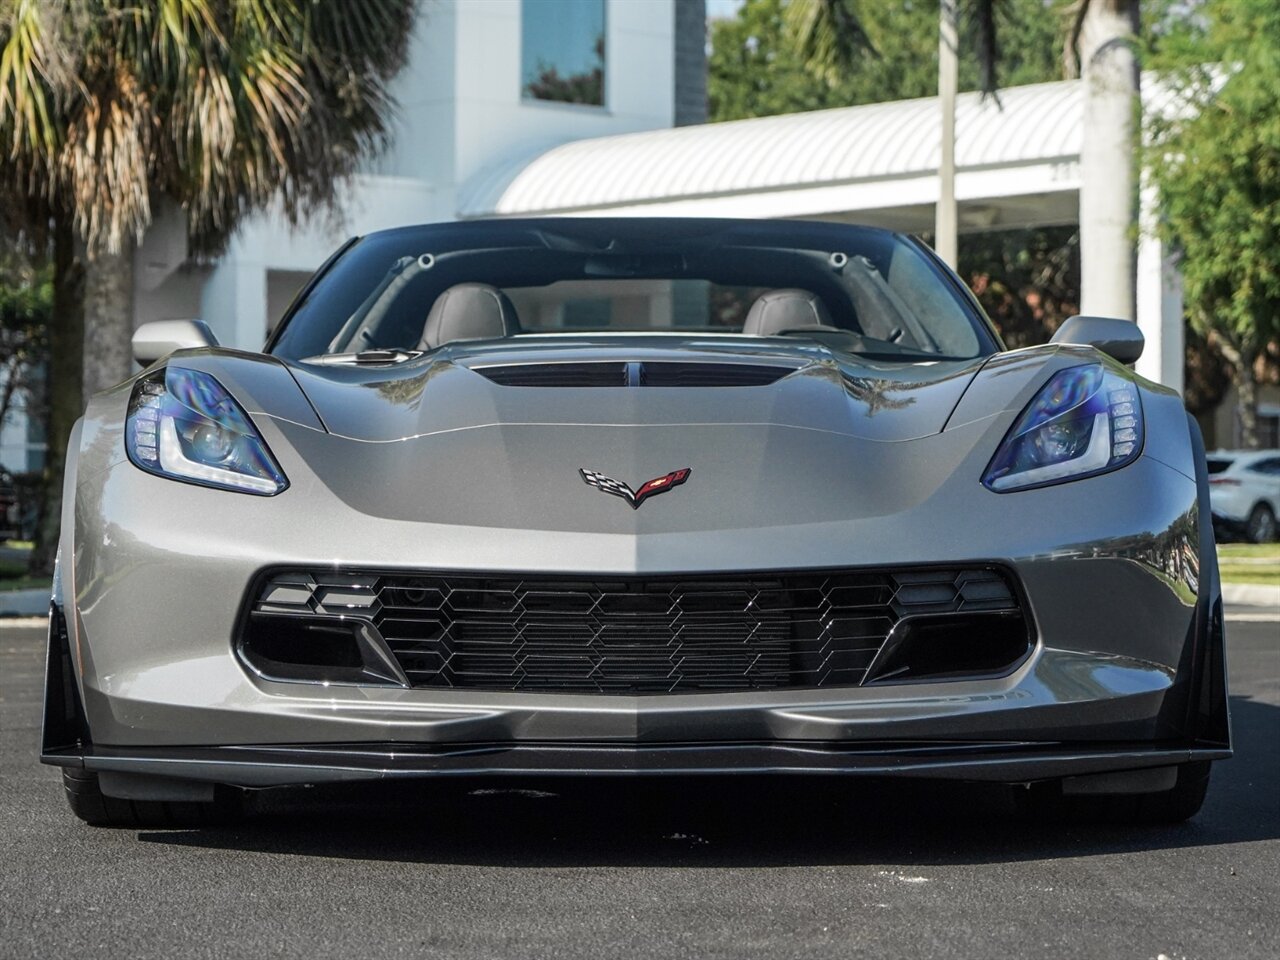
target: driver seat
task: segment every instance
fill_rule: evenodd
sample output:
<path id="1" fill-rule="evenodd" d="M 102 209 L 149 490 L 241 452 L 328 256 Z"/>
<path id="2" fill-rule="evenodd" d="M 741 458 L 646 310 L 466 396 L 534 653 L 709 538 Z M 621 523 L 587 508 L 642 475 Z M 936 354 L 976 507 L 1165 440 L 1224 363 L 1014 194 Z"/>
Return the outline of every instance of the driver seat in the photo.
<path id="1" fill-rule="evenodd" d="M 516 309 L 508 296 L 496 287 L 479 283 L 461 283 L 447 289 L 436 298 L 426 319 L 418 349 L 430 350 L 452 341 L 499 339 L 512 336 L 521 331 Z"/>

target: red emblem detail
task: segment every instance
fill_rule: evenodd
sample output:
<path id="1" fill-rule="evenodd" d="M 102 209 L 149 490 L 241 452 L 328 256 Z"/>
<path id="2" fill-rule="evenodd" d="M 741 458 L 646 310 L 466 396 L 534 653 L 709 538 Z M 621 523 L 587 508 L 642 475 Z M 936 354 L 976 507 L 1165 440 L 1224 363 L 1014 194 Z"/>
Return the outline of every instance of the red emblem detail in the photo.
<path id="1" fill-rule="evenodd" d="M 635 510 L 649 497 L 662 493 L 684 483 L 691 473 L 691 468 L 685 468 L 671 472 L 664 476 L 647 481 L 635 492 L 626 484 L 594 471 L 579 469 L 584 482 L 604 492 L 624 498 Z"/>

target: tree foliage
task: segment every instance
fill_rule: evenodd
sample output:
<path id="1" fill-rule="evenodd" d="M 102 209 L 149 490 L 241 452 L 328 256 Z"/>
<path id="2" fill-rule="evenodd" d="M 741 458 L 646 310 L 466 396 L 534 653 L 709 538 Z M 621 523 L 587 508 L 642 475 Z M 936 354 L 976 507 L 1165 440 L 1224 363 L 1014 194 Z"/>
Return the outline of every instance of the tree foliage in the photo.
<path id="1" fill-rule="evenodd" d="M 1079 312 L 1080 280 L 1079 231 L 1074 225 L 965 234 L 961 238 L 958 272 L 966 280 L 1010 348 L 1017 348 L 1044 343 L 1068 317 Z"/>
<path id="2" fill-rule="evenodd" d="M 1172 96 L 1169 105 L 1148 118 L 1149 170 L 1160 194 L 1163 235 L 1180 251 L 1186 307 L 1192 324 L 1223 353 L 1239 389 L 1241 421 L 1246 445 L 1255 445 L 1255 368 L 1280 338 L 1280 6 L 1273 0 L 1203 0 L 1195 16 L 1168 21 L 1168 29 L 1158 37 L 1151 60 Z"/>
<path id="3" fill-rule="evenodd" d="M 806 14 L 819 8 L 808 0 L 747 0 L 736 18 L 712 22 L 709 92 L 713 121 L 928 96 L 936 94 L 939 8 L 937 0 L 894 0 L 856 5 L 848 0 L 831 0 L 828 6 L 855 16 L 865 28 L 864 39 L 836 50 L 845 64 L 840 70 L 812 69 L 812 55 L 826 48 L 819 42 L 808 58 L 792 40 L 787 7 L 800 3 Z M 1044 342 L 1067 316 L 1078 311 L 1080 278 L 1078 230 L 1069 226 L 962 235 L 959 268 L 1011 347 Z M 1064 23 L 1055 4 L 1046 0 L 1014 0 L 994 5 L 1000 19 L 1000 82 L 1012 85 L 1050 81 L 1062 77 L 1061 38 Z M 978 3 L 961 6 L 967 35 L 959 53 L 961 89 L 978 90 L 984 85 L 983 59 L 990 52 L 980 44 L 981 18 L 973 16 Z"/>
<path id="4" fill-rule="evenodd" d="M 788 23 L 788 8 L 805 14 L 821 9 L 816 0 L 747 0 L 736 17 L 711 22 L 708 90 L 711 120 L 727 120 L 936 95 L 937 80 L 939 6 L 937 0 L 878 0 L 872 3 L 849 0 L 824 0 L 835 10 L 854 19 L 861 31 L 858 42 L 838 44 L 815 41 L 807 51 L 793 41 L 794 22 Z M 1062 19 L 1052 0 L 1009 0 L 994 5 L 999 24 L 999 83 L 1017 85 L 1062 78 L 1060 58 Z M 974 3 L 961 5 L 963 37 L 960 52 L 960 86 L 963 91 L 983 88 L 986 29 Z"/>
<path id="5" fill-rule="evenodd" d="M 403 63 L 415 0 L 242 0 L 0 0 L 0 147 L 6 155 L 0 178 L 0 214 L 26 228 L 46 215 L 69 215 L 80 238 L 91 248 L 117 249 L 148 227 L 157 193 L 181 201 L 195 245 L 216 248 L 244 213 L 278 201 L 291 219 L 331 200 L 334 184 L 355 170 L 360 159 L 383 140 L 389 105 L 386 84 Z"/>
<path id="6" fill-rule="evenodd" d="M 19 405 L 31 416 L 38 416 L 42 407 L 45 381 L 44 368 L 48 352 L 47 328 L 52 307 L 52 273 L 47 266 L 35 267 L 17 251 L 6 251 L 0 255 L 0 429 L 4 426 L 10 415 Z"/>
<path id="7" fill-rule="evenodd" d="M 0 0 L 0 226 L 47 250 L 52 262 L 54 307 L 50 326 L 51 376 L 44 518 L 31 563 L 36 571 L 50 570 L 57 537 L 63 453 L 75 419 L 82 413 L 86 321 L 94 328 L 93 343 L 112 359 L 125 354 L 130 331 L 131 247 L 147 228 L 162 197 L 184 210 L 192 248 L 212 252 L 221 246 L 245 215 L 273 206 L 294 222 L 332 207 L 337 187 L 385 139 L 390 112 L 389 82 L 404 62 L 417 0 Z"/>

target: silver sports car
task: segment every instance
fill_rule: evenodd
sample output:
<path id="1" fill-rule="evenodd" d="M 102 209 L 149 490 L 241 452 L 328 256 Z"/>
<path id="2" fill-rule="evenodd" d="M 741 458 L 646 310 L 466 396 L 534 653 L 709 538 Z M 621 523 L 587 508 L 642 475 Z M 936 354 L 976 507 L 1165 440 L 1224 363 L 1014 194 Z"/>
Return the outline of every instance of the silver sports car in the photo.
<path id="1" fill-rule="evenodd" d="M 348 241 L 301 291 L 260 354 L 224 348 L 195 320 L 146 324 L 133 341 L 141 373 L 92 399 L 69 445 L 59 568 L 53 594 L 42 760 L 61 766 L 72 811 L 93 824 L 177 823 L 227 814 L 250 788 L 395 777 L 789 773 L 947 778 L 1007 782 L 1028 809 L 1168 822 L 1194 815 L 1204 799 L 1211 762 L 1230 756 L 1223 622 L 1202 442 L 1178 395 L 1133 373 L 1143 340 L 1131 322 L 1076 316 L 1047 345 L 1008 352 L 966 287 L 920 242 L 891 232 L 828 223 L 558 218 L 470 222 L 397 229 Z"/>

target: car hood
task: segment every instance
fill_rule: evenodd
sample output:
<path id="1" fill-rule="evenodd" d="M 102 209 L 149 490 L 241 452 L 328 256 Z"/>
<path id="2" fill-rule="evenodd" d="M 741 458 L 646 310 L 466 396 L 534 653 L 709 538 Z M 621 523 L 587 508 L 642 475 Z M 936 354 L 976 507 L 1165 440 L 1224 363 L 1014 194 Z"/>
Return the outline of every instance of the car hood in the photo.
<path id="1" fill-rule="evenodd" d="M 766 424 L 797 427 L 879 441 L 904 441 L 939 433 L 986 358 L 905 363 L 851 358 L 810 342 L 744 340 L 737 338 L 608 337 L 574 339 L 525 337 L 517 348 L 509 343 L 454 345 L 418 359 L 390 366 L 363 367 L 298 363 L 289 368 L 330 434 L 367 441 L 393 441 L 488 425 L 661 425 Z M 614 386 L 578 386 L 583 370 L 620 371 L 630 363 L 636 371 L 629 388 L 624 377 L 614 377 Z M 644 371 L 654 364 L 679 364 L 681 386 L 649 386 Z M 722 386 L 724 376 L 745 369 L 767 368 L 761 379 L 777 378 L 754 386 Z M 539 386 L 514 385 L 532 381 L 520 371 L 537 368 Z"/>
<path id="2" fill-rule="evenodd" d="M 789 527 L 800 537 L 838 521 L 898 515 L 929 502 L 931 536 L 981 488 L 978 479 L 1013 420 L 1055 368 L 1100 359 L 1092 349 L 1051 345 L 969 361 L 898 364 L 839 356 L 814 343 L 728 338 L 521 338 L 521 344 L 457 345 L 395 366 L 359 367 L 283 362 L 273 357 L 218 351 L 176 354 L 171 362 L 204 369 L 218 377 L 261 427 L 292 486 L 281 496 L 312 508 L 332 494 L 364 516 L 454 527 L 637 534 Z M 735 365 L 780 367 L 780 377 L 761 386 L 603 387 L 508 386 L 510 367 L 584 363 L 704 364 L 694 382 Z M 681 492 L 635 510 L 583 482 L 586 470 L 638 490 L 647 481 L 687 469 L 693 473 Z"/>

